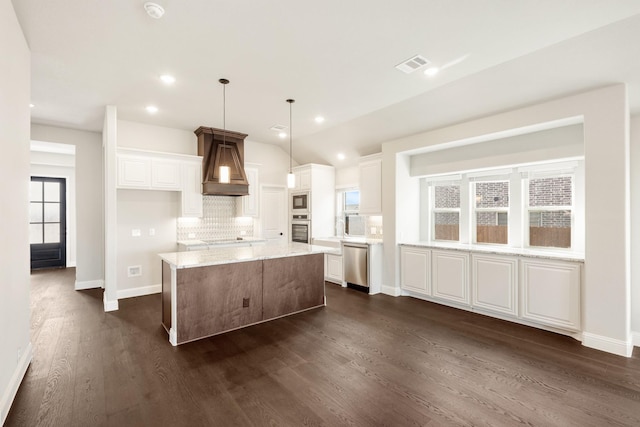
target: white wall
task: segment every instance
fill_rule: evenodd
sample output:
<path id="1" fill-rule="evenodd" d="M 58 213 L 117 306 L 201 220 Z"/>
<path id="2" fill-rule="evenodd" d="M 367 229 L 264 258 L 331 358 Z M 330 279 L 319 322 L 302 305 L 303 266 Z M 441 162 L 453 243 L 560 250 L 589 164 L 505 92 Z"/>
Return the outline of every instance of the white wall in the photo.
<path id="1" fill-rule="evenodd" d="M 175 252 L 177 248 L 177 230 L 176 223 L 180 210 L 180 193 L 165 191 L 125 190 L 120 189 L 117 193 L 117 222 L 118 236 L 117 269 L 118 299 L 161 291 L 161 261 L 157 254 L 167 252 Z M 128 266 L 142 266 L 142 275 L 138 277 L 128 277 Z M 139 229 L 142 235 L 138 237 L 132 236 L 132 229 Z"/>
<path id="2" fill-rule="evenodd" d="M 29 170 L 30 74 L 30 53 L 10 0 L 0 0 L 0 148 L 2 152 L 0 159 L 0 193 L 6 198 L 0 207 L 0 243 L 0 288 L 2 296 L 0 300 L 0 324 L 3 328 L 0 348 L 0 424 L 4 423 L 18 387 L 31 360 L 32 354 L 30 339 L 29 264 L 28 201 L 30 174 Z"/>
<path id="3" fill-rule="evenodd" d="M 494 140 L 420 154 L 412 156 L 410 172 L 412 176 L 445 174 L 476 169 L 493 168 L 517 164 L 539 162 L 558 159 L 584 156 L 584 138 L 582 125 L 578 124 Z"/>
<path id="4" fill-rule="evenodd" d="M 289 157 L 287 153 L 279 147 L 275 145 L 255 142 L 249 140 L 245 140 L 244 152 L 245 158 L 245 162 L 250 163 L 259 170 L 259 179 L 261 184 L 276 185 L 286 185 L 286 178 L 289 168 Z M 297 164 L 294 160 L 293 164 L 294 168 Z"/>
<path id="5" fill-rule="evenodd" d="M 629 118 L 626 86 L 614 85 L 608 87 L 526 107 L 393 141 L 383 144 L 383 209 L 385 224 L 385 263 L 384 286 L 395 290 L 399 289 L 397 245 L 401 240 L 418 239 L 418 231 L 406 228 L 405 210 L 396 209 L 406 198 L 417 197 L 418 193 L 401 183 L 411 177 L 402 158 L 426 148 L 482 137 L 493 137 L 513 129 L 527 129 L 533 131 L 541 124 L 563 121 L 575 123 L 576 117 L 584 120 L 585 182 L 585 232 L 586 238 L 583 295 L 583 345 L 622 355 L 630 355 L 632 350 L 630 334 L 630 295 L 629 170 L 628 158 L 629 142 L 628 128 Z"/>
<path id="6" fill-rule="evenodd" d="M 640 241 L 640 116 L 631 117 L 630 127 L 631 187 L 631 257 L 632 261 L 631 266 L 631 330 L 634 336 L 634 344 L 640 347 Z"/>
<path id="7" fill-rule="evenodd" d="M 149 151 L 175 153 L 191 155 L 197 155 L 197 138 L 193 131 L 150 125 L 122 120 L 117 120 L 117 143 L 118 147 L 134 148 Z"/>
<path id="8" fill-rule="evenodd" d="M 335 174 L 335 184 L 336 188 L 355 187 L 359 187 L 359 168 L 356 164 L 356 166 L 352 166 L 336 169 Z"/>
<path id="9" fill-rule="evenodd" d="M 102 138 L 100 133 L 76 130 L 51 126 L 31 124 L 31 139 L 41 141 L 75 145 L 76 161 L 76 240 L 77 244 L 76 271 L 76 287 L 99 287 L 104 281 L 104 247 L 103 232 L 104 228 L 103 211 Z"/>

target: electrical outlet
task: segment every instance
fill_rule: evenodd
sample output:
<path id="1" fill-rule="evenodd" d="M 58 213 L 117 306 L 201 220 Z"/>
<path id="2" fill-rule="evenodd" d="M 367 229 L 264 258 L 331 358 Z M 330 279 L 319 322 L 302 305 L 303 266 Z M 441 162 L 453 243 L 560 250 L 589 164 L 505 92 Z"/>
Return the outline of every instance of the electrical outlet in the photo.
<path id="1" fill-rule="evenodd" d="M 156 233 L 155 228 L 150 228 L 149 231 L 149 236 L 155 236 Z"/>
<path id="2" fill-rule="evenodd" d="M 195 233 L 188 233 L 188 238 L 191 239 L 195 239 L 196 236 Z"/>
<path id="3" fill-rule="evenodd" d="M 128 266 L 127 269 L 127 277 L 137 277 L 142 276 L 142 268 L 139 264 L 135 266 Z"/>
<path id="4" fill-rule="evenodd" d="M 246 235 L 246 231 L 245 230 L 241 230 L 240 233 L 241 237 L 242 236 Z"/>
<path id="5" fill-rule="evenodd" d="M 243 298 L 243 308 L 246 308 L 250 306 L 250 298 Z"/>
<path id="6" fill-rule="evenodd" d="M 132 237 L 140 237 L 141 235 L 141 230 L 139 229 L 132 229 L 131 233 Z"/>
<path id="7" fill-rule="evenodd" d="M 370 227 L 370 234 L 376 234 L 377 230 L 376 227 Z"/>

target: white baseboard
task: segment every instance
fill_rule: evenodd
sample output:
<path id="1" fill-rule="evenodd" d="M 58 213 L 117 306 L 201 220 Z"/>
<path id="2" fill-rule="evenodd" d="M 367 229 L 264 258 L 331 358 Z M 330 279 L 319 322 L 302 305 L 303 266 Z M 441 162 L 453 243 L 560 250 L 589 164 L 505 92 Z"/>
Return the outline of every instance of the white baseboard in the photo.
<path id="1" fill-rule="evenodd" d="M 162 289 L 161 283 L 156 285 L 152 285 L 133 288 L 120 290 L 117 291 L 117 295 L 118 299 L 122 299 L 135 297 L 154 294 L 161 293 Z"/>
<path id="2" fill-rule="evenodd" d="M 103 288 L 104 286 L 104 280 L 91 280 L 89 281 L 76 281 L 75 284 L 75 290 L 82 290 L 99 288 Z"/>
<path id="3" fill-rule="evenodd" d="M 631 339 L 628 341 L 619 340 L 586 332 L 583 332 L 582 337 L 582 344 L 588 347 L 607 352 L 626 357 L 631 357 L 633 349 L 633 344 Z"/>
<path id="4" fill-rule="evenodd" d="M 634 346 L 639 347 L 640 347 L 640 332 L 632 332 L 632 342 Z"/>
<path id="5" fill-rule="evenodd" d="M 30 341 L 18 362 L 18 363 L 7 388 L 4 392 L 0 401 L 0 425 L 4 425 L 12 404 L 29 365 L 31 363 L 33 356 L 33 348 Z"/>
<path id="6" fill-rule="evenodd" d="M 381 292 L 384 294 L 396 297 L 401 295 L 401 291 L 400 288 L 396 287 L 382 285 L 381 288 Z"/>
<path id="7" fill-rule="evenodd" d="M 106 297 L 106 292 L 105 292 L 103 297 L 104 311 L 107 312 L 113 311 L 117 311 L 119 308 L 118 300 L 107 300 Z"/>

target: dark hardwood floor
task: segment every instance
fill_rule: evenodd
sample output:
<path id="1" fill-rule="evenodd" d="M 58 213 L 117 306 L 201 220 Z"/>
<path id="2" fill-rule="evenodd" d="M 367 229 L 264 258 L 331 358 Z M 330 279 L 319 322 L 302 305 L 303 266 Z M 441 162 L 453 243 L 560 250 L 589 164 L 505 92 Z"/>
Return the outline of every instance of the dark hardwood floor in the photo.
<path id="1" fill-rule="evenodd" d="M 327 307 L 172 348 L 160 323 L 160 294 L 122 300 L 118 312 L 103 313 L 101 290 L 73 291 L 74 270 L 36 271 L 31 277 L 33 360 L 7 419 L 6 426 L 266 426 L 403 426 L 434 425 L 640 426 L 640 357 L 624 358 L 585 348 L 570 338 L 406 297 L 373 296 L 327 283 Z"/>

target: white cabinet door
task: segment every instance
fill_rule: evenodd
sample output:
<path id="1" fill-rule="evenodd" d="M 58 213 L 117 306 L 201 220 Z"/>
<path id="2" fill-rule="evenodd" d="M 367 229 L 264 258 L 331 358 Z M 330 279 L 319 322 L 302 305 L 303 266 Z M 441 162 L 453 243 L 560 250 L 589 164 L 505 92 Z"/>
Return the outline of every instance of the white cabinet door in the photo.
<path id="1" fill-rule="evenodd" d="M 119 155 L 117 158 L 117 182 L 117 188 L 135 188 L 148 189 L 151 184 L 151 162 L 150 158 L 131 156 L 125 156 Z"/>
<path id="2" fill-rule="evenodd" d="M 298 182 L 298 177 L 300 182 L 299 189 L 302 190 L 310 190 L 311 188 L 311 171 L 310 169 L 306 169 L 299 172 L 298 176 L 296 177 Z"/>
<path id="3" fill-rule="evenodd" d="M 401 246 L 400 251 L 400 268 L 401 266 L 400 276 L 401 288 L 410 291 L 426 295 L 431 295 L 431 279 L 430 275 L 431 253 L 430 249 Z"/>
<path id="4" fill-rule="evenodd" d="M 245 171 L 249 185 L 248 189 L 249 195 L 236 198 L 236 216 L 241 217 L 259 217 L 259 208 L 258 210 L 259 203 L 258 199 L 259 191 L 259 173 L 258 169 L 252 168 L 245 168 Z"/>
<path id="5" fill-rule="evenodd" d="M 364 162 L 359 165 L 359 178 L 360 200 L 360 204 L 359 213 L 364 214 L 380 215 L 382 212 L 382 205 L 381 188 L 382 180 L 381 159 Z"/>
<path id="6" fill-rule="evenodd" d="M 183 184 L 181 196 L 182 206 L 182 217 L 203 217 L 202 182 L 202 166 L 200 162 L 185 162 L 182 164 L 183 176 Z"/>
<path id="7" fill-rule="evenodd" d="M 342 284 L 343 280 L 343 270 L 342 255 L 326 254 L 326 266 L 325 275 L 326 279 L 330 281 L 335 283 Z"/>
<path id="8" fill-rule="evenodd" d="M 432 295 L 438 298 L 466 305 L 470 304 L 469 291 L 468 269 L 469 261 L 469 254 L 463 252 L 432 250 Z"/>
<path id="9" fill-rule="evenodd" d="M 517 273 L 517 258 L 507 256 L 476 254 L 472 254 L 472 305 L 481 308 L 513 316 L 517 316 L 518 312 Z"/>
<path id="10" fill-rule="evenodd" d="M 181 188 L 181 164 L 178 160 L 162 159 L 152 159 L 151 166 L 151 185 L 152 189 L 165 190 L 174 190 L 179 191 Z"/>
<path id="11" fill-rule="evenodd" d="M 580 330 L 581 324 L 580 306 L 581 298 L 580 286 L 581 280 L 581 263 L 528 258 L 523 258 L 520 265 L 521 269 L 520 277 L 522 300 L 522 318 L 563 329 Z"/>

